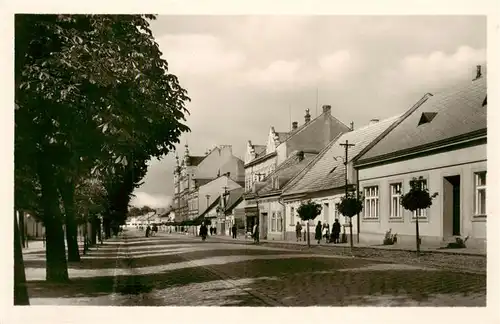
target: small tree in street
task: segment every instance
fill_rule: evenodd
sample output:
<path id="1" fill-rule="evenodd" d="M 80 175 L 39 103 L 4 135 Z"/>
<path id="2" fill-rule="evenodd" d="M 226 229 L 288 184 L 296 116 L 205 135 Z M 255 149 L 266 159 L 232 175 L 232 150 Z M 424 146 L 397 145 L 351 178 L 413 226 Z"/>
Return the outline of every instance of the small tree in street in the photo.
<path id="1" fill-rule="evenodd" d="M 307 242 L 309 248 L 310 246 L 309 221 L 314 219 L 320 214 L 322 209 L 321 205 L 314 202 L 310 200 L 306 201 L 308 202 L 302 202 L 297 211 L 301 220 L 307 222 Z"/>
<path id="2" fill-rule="evenodd" d="M 430 196 L 429 191 L 424 185 L 424 181 L 423 177 L 413 178 L 410 182 L 410 192 L 401 195 L 401 205 L 407 210 L 411 211 L 412 213 L 418 210 L 424 210 L 428 208 L 432 205 L 432 201 L 438 194 L 437 192 L 431 195 Z M 418 220 L 419 216 L 417 213 L 415 218 L 416 230 L 416 246 L 417 256 L 419 255 L 420 249 L 421 239 L 419 235 L 419 225 Z"/>
<path id="3" fill-rule="evenodd" d="M 363 198 L 361 194 L 357 195 L 353 192 L 351 192 L 341 198 L 341 202 L 337 206 L 339 213 L 345 216 L 349 217 L 350 239 L 350 245 L 352 250 L 353 245 L 352 226 L 352 217 L 359 214 L 362 210 L 363 206 Z"/>

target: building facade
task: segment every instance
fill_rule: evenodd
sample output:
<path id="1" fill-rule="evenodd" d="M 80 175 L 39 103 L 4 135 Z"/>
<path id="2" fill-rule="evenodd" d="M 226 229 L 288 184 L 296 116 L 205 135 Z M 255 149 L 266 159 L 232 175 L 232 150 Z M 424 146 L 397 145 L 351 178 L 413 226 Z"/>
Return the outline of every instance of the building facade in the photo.
<path id="1" fill-rule="evenodd" d="M 358 129 L 340 135 L 329 143 L 327 147 L 285 186 L 281 195 L 285 205 L 286 215 L 286 227 L 287 237 L 295 239 L 295 223 L 300 222 L 304 228 L 308 225 L 301 221 L 296 211 L 302 202 L 310 199 L 322 206 L 322 213 L 314 220 L 315 224 L 319 221 L 324 224 L 332 225 L 335 219 L 339 219 L 344 230 L 348 233 L 350 219 L 340 214 L 336 208 L 345 194 L 346 186 L 348 191 L 355 190 L 357 181 L 356 173 L 353 167 L 353 163 L 360 152 L 392 125 L 400 119 L 399 115 L 381 121 L 374 119 L 367 125 Z M 357 216 L 352 217 L 353 233 L 357 234 L 358 221 Z M 345 144 L 349 145 L 347 152 L 347 163 L 346 165 Z M 314 237 L 314 231 L 310 231 L 310 235 Z M 308 226 L 315 226 L 311 221 Z"/>
<path id="2" fill-rule="evenodd" d="M 224 174 L 235 182 L 240 183 L 244 183 L 244 164 L 242 160 L 233 155 L 232 148 L 230 145 L 221 145 L 207 152 L 205 156 L 191 156 L 187 144 L 182 162 L 176 157 L 176 166 L 174 172 L 174 196 L 172 210 L 178 222 L 198 217 L 202 211 L 204 205 L 206 209 L 204 192 L 200 196 L 199 188 Z"/>
<path id="3" fill-rule="evenodd" d="M 293 154 L 300 151 L 320 151 L 331 141 L 340 134 L 350 131 L 350 128 L 331 115 L 331 106 L 324 105 L 322 114 L 312 120 L 307 108 L 303 125 L 299 127 L 297 122 L 293 122 L 291 132 L 285 133 L 281 132 L 277 132 L 271 126 L 267 141 L 267 145 L 254 145 L 249 141 L 245 158 L 245 188 L 246 192 L 244 197 L 245 201 L 246 227 L 249 229 L 258 221 L 261 228 L 261 238 L 266 239 L 269 225 L 274 223 L 277 218 L 273 218 L 273 214 L 262 214 L 259 212 L 258 195 L 259 188 L 265 186 L 266 178 L 272 173 Z M 280 208 L 272 198 L 273 209 Z M 284 216 L 282 214 L 281 223 Z"/>
<path id="4" fill-rule="evenodd" d="M 487 170 L 487 123 L 486 78 L 482 76 L 478 67 L 478 74 L 475 79 L 434 95 L 428 95 L 426 101 L 407 112 L 401 122 L 370 147 L 356 162 L 360 188 L 365 192 L 365 206 L 361 221 L 360 235 L 363 241 L 381 241 L 386 231 L 391 229 L 392 233 L 398 233 L 398 241 L 415 241 L 415 224 L 417 216 L 423 245 L 444 245 L 458 237 L 469 237 L 467 245 L 485 247 L 487 210 L 486 206 Z M 430 208 L 412 213 L 403 209 L 400 204 L 401 194 L 409 191 L 409 182 L 414 178 L 423 177 L 424 185 L 432 193 L 438 193 Z"/>

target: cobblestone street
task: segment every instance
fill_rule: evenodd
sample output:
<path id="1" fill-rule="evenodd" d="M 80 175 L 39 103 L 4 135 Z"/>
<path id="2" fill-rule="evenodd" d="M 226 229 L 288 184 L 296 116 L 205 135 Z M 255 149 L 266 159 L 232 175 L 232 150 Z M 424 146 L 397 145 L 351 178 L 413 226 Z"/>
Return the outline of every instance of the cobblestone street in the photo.
<path id="1" fill-rule="evenodd" d="M 26 270 L 31 304 L 60 305 L 182 306 L 309 306 L 486 306 L 486 275 L 456 272 L 419 265 L 399 264 L 364 259 L 269 247 L 212 241 L 210 237 L 205 243 L 194 237 L 164 234 L 146 239 L 141 231 L 127 230 L 120 238 L 108 241 L 84 256 L 81 263 L 69 265 L 70 285 L 53 285 L 45 282 L 45 270 L 44 251 L 25 251 Z"/>

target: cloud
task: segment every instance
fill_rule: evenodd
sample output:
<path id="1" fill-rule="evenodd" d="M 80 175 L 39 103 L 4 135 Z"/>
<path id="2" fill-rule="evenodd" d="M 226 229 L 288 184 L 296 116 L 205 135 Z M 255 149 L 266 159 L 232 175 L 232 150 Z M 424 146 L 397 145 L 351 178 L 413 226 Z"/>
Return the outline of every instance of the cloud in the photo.
<path id="1" fill-rule="evenodd" d="M 217 37 L 207 34 L 177 34 L 175 35 L 165 35 L 157 39 L 159 45 L 163 52 L 164 56 L 169 64 L 169 68 L 171 72 L 182 76 L 189 75 L 204 76 L 208 75 L 212 76 L 225 71 L 232 71 L 242 66 L 246 59 L 242 53 L 225 47 L 223 42 Z"/>
<path id="2" fill-rule="evenodd" d="M 427 55 L 412 55 L 404 57 L 394 69 L 387 71 L 385 77 L 389 83 L 401 85 L 403 84 L 407 87 L 418 89 L 427 88 L 443 87 L 459 80 L 467 79 L 468 77 L 473 78 L 475 69 L 475 65 L 486 62 L 486 50 L 483 48 L 479 49 L 475 49 L 468 46 L 461 46 L 453 54 L 447 54 L 441 51 L 435 51 Z"/>
<path id="3" fill-rule="evenodd" d="M 172 197 L 167 195 L 157 194 L 150 194 L 143 192 L 137 191 L 139 192 L 134 192 L 135 196 L 131 201 L 131 205 L 138 207 L 147 206 L 154 208 L 165 208 L 171 205 L 172 201 Z"/>
<path id="4" fill-rule="evenodd" d="M 296 89 L 298 87 L 306 87 L 318 85 L 320 83 L 337 83 L 342 80 L 348 75 L 348 71 L 355 67 L 354 61 L 349 50 L 340 50 L 333 53 L 321 56 L 310 62 L 303 60 L 277 60 L 272 62 L 264 68 L 260 69 L 256 68 L 251 69 L 243 75 L 243 82 L 253 86 L 269 90 L 281 90 L 283 91 Z"/>

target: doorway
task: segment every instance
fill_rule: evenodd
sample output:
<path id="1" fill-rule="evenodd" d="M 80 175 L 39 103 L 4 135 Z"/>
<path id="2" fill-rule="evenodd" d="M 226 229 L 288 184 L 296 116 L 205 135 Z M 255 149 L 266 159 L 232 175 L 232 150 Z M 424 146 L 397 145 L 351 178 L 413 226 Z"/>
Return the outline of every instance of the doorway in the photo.
<path id="1" fill-rule="evenodd" d="M 445 236 L 461 236 L 461 208 L 460 210 L 461 200 L 460 202 L 461 195 L 460 188 L 461 180 L 459 175 L 444 177 L 443 190 L 443 231 Z"/>
<path id="2" fill-rule="evenodd" d="M 260 232 L 260 238 L 263 239 L 267 239 L 268 225 L 268 213 L 262 213 L 262 219 L 260 227 L 261 231 Z"/>

